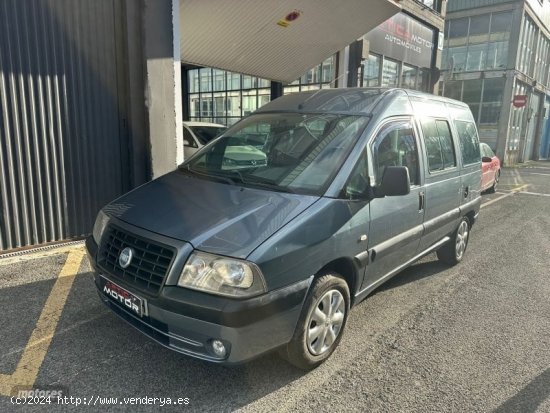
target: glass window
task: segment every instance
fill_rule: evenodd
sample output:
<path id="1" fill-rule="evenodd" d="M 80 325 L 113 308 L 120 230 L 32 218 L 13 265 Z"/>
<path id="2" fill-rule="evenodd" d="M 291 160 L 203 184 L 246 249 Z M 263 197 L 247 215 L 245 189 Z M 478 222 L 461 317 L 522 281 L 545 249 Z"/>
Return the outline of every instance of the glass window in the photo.
<path id="1" fill-rule="evenodd" d="M 189 88 L 189 93 L 198 93 L 199 91 L 199 71 L 198 69 L 188 70 Z"/>
<path id="2" fill-rule="evenodd" d="M 455 151 L 451 134 L 450 127 L 447 121 L 443 120 L 436 120 L 436 124 L 440 140 L 444 167 L 445 168 L 456 167 L 456 160 Z"/>
<path id="3" fill-rule="evenodd" d="M 257 90 L 251 90 L 247 91 L 243 91 L 242 94 L 242 116 L 246 116 L 248 115 L 257 109 Z"/>
<path id="4" fill-rule="evenodd" d="M 467 51 L 467 47 L 463 46 L 464 47 L 453 47 L 449 49 L 448 54 L 448 62 L 449 68 L 454 72 L 462 72 L 466 69 Z"/>
<path id="5" fill-rule="evenodd" d="M 504 88 L 505 86 L 505 78 L 491 78 L 484 80 L 483 89 L 483 102 L 502 102 Z"/>
<path id="6" fill-rule="evenodd" d="M 422 129 L 426 146 L 426 153 L 428 160 L 428 168 L 430 172 L 442 170 L 456 166 L 456 158 L 449 125 L 445 120 L 437 120 L 430 118 L 426 118 L 421 121 Z"/>
<path id="7" fill-rule="evenodd" d="M 233 73 L 231 72 L 227 74 L 227 86 L 228 90 L 236 90 L 241 89 L 241 75 L 237 73 Z"/>
<path id="8" fill-rule="evenodd" d="M 200 91 L 203 92 L 210 92 L 212 89 L 212 69 L 208 68 L 201 68 L 200 71 Z"/>
<path id="9" fill-rule="evenodd" d="M 416 88 L 416 86 L 417 68 L 403 64 L 401 79 L 401 86 L 405 88 L 414 89 Z"/>
<path id="10" fill-rule="evenodd" d="M 469 71 L 480 71 L 484 69 L 486 65 L 487 47 L 487 43 L 483 44 L 471 45 L 468 48 L 466 70 Z"/>
<path id="11" fill-rule="evenodd" d="M 487 42 L 488 40 L 489 29 L 491 16 L 490 14 L 485 14 L 478 16 L 474 16 L 470 18 L 469 38 L 469 42 L 472 43 Z"/>
<path id="12" fill-rule="evenodd" d="M 459 19 L 454 19 L 449 21 L 450 25 L 449 30 L 449 39 L 462 38 L 466 38 L 468 34 L 469 20 L 468 18 L 461 18 Z"/>
<path id="13" fill-rule="evenodd" d="M 214 69 L 213 72 L 213 91 L 224 91 L 226 90 L 225 79 L 225 71 Z"/>
<path id="14" fill-rule="evenodd" d="M 189 147 L 194 147 L 194 148 L 198 147 L 198 146 L 193 137 L 190 131 L 184 126 L 183 129 L 183 138 L 184 146 Z"/>
<path id="15" fill-rule="evenodd" d="M 477 104 L 481 101 L 482 83 L 482 79 L 478 79 L 474 80 L 466 80 L 464 81 L 462 101 L 466 103 L 473 103 Z"/>
<path id="16" fill-rule="evenodd" d="M 380 86 L 380 79 L 381 57 L 371 54 L 369 54 L 368 58 L 364 61 L 363 66 L 363 87 L 373 87 Z"/>
<path id="17" fill-rule="evenodd" d="M 479 120 L 479 124 L 494 124 L 494 125 L 498 124 L 499 116 L 500 118 L 501 102 L 497 103 L 483 103 L 481 106 L 481 112 Z"/>
<path id="18" fill-rule="evenodd" d="M 189 127 L 203 146 L 225 131 L 227 129 L 224 127 L 210 126 L 206 126 L 200 125 L 202 126 L 189 126 Z M 185 137 L 185 133 L 188 130 L 184 127 L 184 142 L 186 141 Z"/>
<path id="19" fill-rule="evenodd" d="M 201 179 L 210 179 L 250 187 L 267 188 L 280 191 L 320 195 L 333 177 L 338 171 L 369 121 L 369 117 L 325 114 L 277 113 L 279 114 L 257 114 L 249 117 L 233 127 L 223 136 L 207 145 L 201 155 L 193 158 L 182 171 L 195 175 Z M 332 125 L 319 134 L 319 124 Z"/>
<path id="20" fill-rule="evenodd" d="M 249 89 L 257 87 L 257 79 L 254 77 L 246 75 L 243 75 L 242 82 L 242 88 L 245 89 Z"/>
<path id="21" fill-rule="evenodd" d="M 485 68 L 490 69 L 504 69 L 507 67 L 508 53 L 508 42 L 494 42 L 488 44 L 487 57 L 486 61 Z"/>
<path id="22" fill-rule="evenodd" d="M 471 111 L 474 118 L 474 120 L 476 123 L 476 125 L 479 121 L 479 117 L 480 105 L 479 103 L 468 103 L 468 105 Z"/>
<path id="23" fill-rule="evenodd" d="M 424 137 L 424 141 L 426 148 L 426 152 L 428 163 L 428 167 L 429 171 L 433 171 L 442 170 L 444 166 L 441 149 L 441 146 L 439 138 L 439 133 L 436 124 L 435 119 L 423 119 L 421 122 L 422 130 Z"/>
<path id="24" fill-rule="evenodd" d="M 457 100 L 461 100 L 462 98 L 462 82 L 460 81 L 449 81 L 444 83 L 444 96 L 453 99 Z"/>
<path id="25" fill-rule="evenodd" d="M 399 64 L 396 62 L 388 59 L 384 59 L 383 63 L 382 76 L 382 87 L 388 87 L 397 86 L 399 78 L 398 76 L 399 72 Z"/>
<path id="26" fill-rule="evenodd" d="M 475 124 L 465 121 L 455 121 L 455 125 L 458 131 L 460 147 L 461 148 L 463 164 L 466 165 L 480 162 L 480 155 L 479 140 Z"/>
<path id="27" fill-rule="evenodd" d="M 324 83 L 328 83 L 332 82 L 333 78 L 334 57 L 331 57 L 327 59 L 322 63 L 322 82 Z"/>
<path id="28" fill-rule="evenodd" d="M 411 122 L 398 121 L 400 122 L 393 122 L 384 126 L 372 144 L 372 149 L 377 185 L 381 182 L 384 171 L 387 166 L 406 166 L 409 171 L 410 181 L 411 185 L 419 185 L 418 162 L 418 152 L 416 140 L 413 128 Z"/>
<path id="29" fill-rule="evenodd" d="M 510 32 L 512 24 L 512 12 L 504 12 L 500 13 L 493 13 L 491 18 L 490 37 L 490 41 L 503 41 L 509 39 Z"/>

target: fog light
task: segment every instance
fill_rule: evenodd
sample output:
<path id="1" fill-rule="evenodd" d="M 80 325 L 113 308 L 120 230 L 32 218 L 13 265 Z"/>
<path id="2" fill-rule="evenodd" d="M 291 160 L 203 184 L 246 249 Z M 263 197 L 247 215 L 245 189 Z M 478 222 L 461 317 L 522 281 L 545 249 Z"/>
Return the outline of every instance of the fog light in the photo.
<path id="1" fill-rule="evenodd" d="M 223 358 L 225 357 L 227 352 L 225 346 L 223 342 L 219 340 L 212 340 L 211 343 L 212 350 L 217 357 Z"/>

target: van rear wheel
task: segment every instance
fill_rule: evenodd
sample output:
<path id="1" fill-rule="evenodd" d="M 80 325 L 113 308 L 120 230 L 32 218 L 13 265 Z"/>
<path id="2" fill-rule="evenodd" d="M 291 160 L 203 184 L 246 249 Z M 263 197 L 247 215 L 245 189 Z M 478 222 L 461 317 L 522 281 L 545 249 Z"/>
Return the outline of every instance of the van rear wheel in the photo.
<path id="1" fill-rule="evenodd" d="M 468 244 L 470 228 L 470 223 L 467 217 L 462 217 L 462 218 L 450 241 L 440 248 L 437 252 L 437 256 L 439 260 L 449 265 L 456 265 L 462 260 Z"/>
<path id="2" fill-rule="evenodd" d="M 310 370 L 316 367 L 329 358 L 340 342 L 347 319 L 350 306 L 350 295 L 348 285 L 338 273 L 328 273 L 316 279 L 306 299 L 298 323 L 291 341 L 280 350 L 280 355 L 296 367 L 306 370 Z"/>

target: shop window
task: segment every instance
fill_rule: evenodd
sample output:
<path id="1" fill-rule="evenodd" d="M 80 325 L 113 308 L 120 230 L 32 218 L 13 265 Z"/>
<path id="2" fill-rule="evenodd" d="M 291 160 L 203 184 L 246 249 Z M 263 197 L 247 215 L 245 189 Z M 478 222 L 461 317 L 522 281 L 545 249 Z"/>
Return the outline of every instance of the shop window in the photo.
<path id="1" fill-rule="evenodd" d="M 401 79 L 401 86 L 405 88 L 412 89 L 416 89 L 417 68 L 403 64 Z"/>
<path id="2" fill-rule="evenodd" d="M 381 57 L 375 55 L 369 54 L 368 58 L 365 61 L 363 67 L 363 87 L 373 87 L 380 86 L 380 81 Z"/>
<path id="3" fill-rule="evenodd" d="M 399 64 L 396 62 L 388 59 L 384 59 L 382 69 L 382 86 L 387 87 L 398 86 Z"/>

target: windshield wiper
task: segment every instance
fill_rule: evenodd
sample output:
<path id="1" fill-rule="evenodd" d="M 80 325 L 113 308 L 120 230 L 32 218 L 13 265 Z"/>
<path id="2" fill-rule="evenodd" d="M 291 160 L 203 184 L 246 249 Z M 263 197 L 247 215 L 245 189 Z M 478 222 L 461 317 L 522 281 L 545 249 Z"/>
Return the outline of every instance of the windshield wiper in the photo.
<path id="1" fill-rule="evenodd" d="M 266 178 L 260 177 L 253 175 L 249 175 L 246 180 L 243 181 L 243 183 L 247 184 L 271 189 L 280 192 L 296 193 L 288 187 L 283 187 L 279 185 L 272 180 Z"/>
<path id="2" fill-rule="evenodd" d="M 191 169 L 189 165 L 187 165 L 187 169 L 181 169 L 190 173 L 198 175 L 207 178 L 230 184 L 231 185 L 235 185 L 236 183 L 235 179 L 233 179 L 233 177 L 222 174 L 213 173 L 212 171 L 205 172 L 201 172 L 194 169 Z"/>

